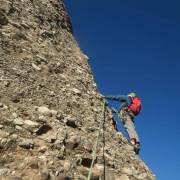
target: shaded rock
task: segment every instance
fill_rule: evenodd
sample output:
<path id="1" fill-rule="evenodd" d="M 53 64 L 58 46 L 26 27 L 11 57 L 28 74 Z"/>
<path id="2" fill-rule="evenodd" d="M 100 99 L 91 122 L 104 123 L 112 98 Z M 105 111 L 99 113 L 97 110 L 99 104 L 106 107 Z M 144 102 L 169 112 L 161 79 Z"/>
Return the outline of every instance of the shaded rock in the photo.
<path id="1" fill-rule="evenodd" d="M 15 95 L 11 98 L 12 102 L 16 103 L 20 102 L 20 97 L 17 95 Z"/>
<path id="2" fill-rule="evenodd" d="M 64 119 L 64 116 L 63 115 L 58 113 L 56 116 L 56 120 L 57 119 L 60 121 Z"/>
<path id="3" fill-rule="evenodd" d="M 94 147 L 93 143 L 89 142 L 90 141 L 86 141 L 82 143 L 82 147 L 90 153 L 92 153 L 93 147 Z"/>
<path id="4" fill-rule="evenodd" d="M 47 133 L 50 129 L 51 131 L 52 127 L 46 124 L 44 125 L 42 125 L 36 132 L 37 135 L 41 135 Z"/>
<path id="5" fill-rule="evenodd" d="M 57 180 L 73 180 L 73 178 L 65 175 L 63 174 L 59 174 L 57 178 L 59 179 Z"/>
<path id="6" fill-rule="evenodd" d="M 64 145 L 59 151 L 57 155 L 57 158 L 62 160 L 65 159 L 66 151 Z"/>
<path id="7" fill-rule="evenodd" d="M 33 169 L 38 169 L 39 168 L 38 161 L 37 159 L 31 159 L 29 163 L 28 162 L 29 167 L 31 167 Z"/>
<path id="8" fill-rule="evenodd" d="M 52 133 L 54 134 L 50 134 L 48 137 L 48 141 L 49 143 L 53 143 L 57 140 L 57 136 L 56 133 Z"/>
<path id="9" fill-rule="evenodd" d="M 0 108 L 3 108 L 4 104 L 3 106 L 3 103 L 0 103 Z"/>
<path id="10" fill-rule="evenodd" d="M 53 38 L 54 36 L 52 32 L 45 31 L 40 35 L 44 38 Z"/>
<path id="11" fill-rule="evenodd" d="M 8 108 L 9 107 L 3 104 L 3 106 L 0 110 L 7 110 Z"/>
<path id="12" fill-rule="evenodd" d="M 66 142 L 66 148 L 69 149 L 73 150 L 73 149 L 77 148 L 81 141 L 81 138 L 77 135 L 73 135 L 75 136 L 71 136 Z"/>
<path id="13" fill-rule="evenodd" d="M 72 127 L 73 128 L 77 128 L 78 126 L 77 127 L 76 120 L 74 119 L 67 119 L 66 124 L 68 126 Z"/>
<path id="14" fill-rule="evenodd" d="M 30 139 L 24 139 L 23 141 L 19 143 L 19 146 L 25 149 L 29 149 L 34 147 L 34 142 Z"/>
<path id="15" fill-rule="evenodd" d="M 39 152 L 44 153 L 48 150 L 47 146 L 43 146 L 38 149 Z"/>
<path id="16" fill-rule="evenodd" d="M 5 147 L 8 141 L 8 139 L 1 139 L 1 142 L 0 143 L 3 148 Z"/>
<path id="17" fill-rule="evenodd" d="M 40 174 L 41 174 L 41 180 L 49 180 L 50 179 L 50 175 L 47 169 L 43 169 Z"/>
<path id="18" fill-rule="evenodd" d="M 13 35 L 13 38 L 19 41 L 19 40 L 24 39 L 22 40 L 27 40 L 27 38 L 25 34 L 23 32 L 19 31 L 17 32 Z"/>
<path id="19" fill-rule="evenodd" d="M 92 157 L 90 155 L 86 155 L 88 156 L 82 158 L 81 163 L 82 166 L 87 167 L 89 168 L 91 165 L 92 161 Z"/>
<path id="20" fill-rule="evenodd" d="M 13 95 L 11 98 L 12 102 L 17 103 L 19 103 L 21 98 L 21 95 L 17 93 L 18 94 Z"/>
<path id="21" fill-rule="evenodd" d="M 0 27 L 3 26 L 7 25 L 8 24 L 8 20 L 6 16 L 2 11 L 1 9 L 0 12 Z"/>

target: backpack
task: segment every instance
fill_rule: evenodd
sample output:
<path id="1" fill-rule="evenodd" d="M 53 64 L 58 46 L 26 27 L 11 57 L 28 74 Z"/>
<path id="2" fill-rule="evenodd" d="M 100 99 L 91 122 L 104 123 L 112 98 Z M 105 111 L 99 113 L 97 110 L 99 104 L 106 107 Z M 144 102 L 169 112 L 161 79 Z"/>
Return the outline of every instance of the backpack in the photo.
<path id="1" fill-rule="evenodd" d="M 131 98 L 132 101 L 130 105 L 129 104 L 129 109 L 132 111 L 135 116 L 139 114 L 141 109 L 142 104 L 140 99 L 136 97 L 135 98 Z"/>

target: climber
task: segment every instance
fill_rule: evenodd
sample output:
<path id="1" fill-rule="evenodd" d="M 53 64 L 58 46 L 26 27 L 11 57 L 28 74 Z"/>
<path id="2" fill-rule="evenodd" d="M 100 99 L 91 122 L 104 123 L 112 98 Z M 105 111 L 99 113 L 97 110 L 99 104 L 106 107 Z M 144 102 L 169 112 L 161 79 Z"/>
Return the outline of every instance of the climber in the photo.
<path id="1" fill-rule="evenodd" d="M 141 107 L 141 101 L 136 95 L 136 93 L 129 93 L 131 94 L 120 96 L 102 96 L 108 100 L 113 100 L 120 101 L 121 103 L 121 107 L 119 111 L 118 112 L 125 128 L 128 134 L 130 142 L 133 145 L 135 153 L 138 154 L 140 150 L 140 143 L 139 138 L 135 130 L 134 120 L 135 116 L 136 116 L 140 113 Z"/>

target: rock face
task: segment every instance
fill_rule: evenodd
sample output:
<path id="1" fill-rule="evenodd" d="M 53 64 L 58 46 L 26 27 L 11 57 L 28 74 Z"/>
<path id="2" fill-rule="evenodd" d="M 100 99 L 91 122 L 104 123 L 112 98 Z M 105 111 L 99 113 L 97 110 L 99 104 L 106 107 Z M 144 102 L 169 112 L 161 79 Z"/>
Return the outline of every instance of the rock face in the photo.
<path id="1" fill-rule="evenodd" d="M 98 92 L 89 66 L 87 57 L 82 53 L 73 37 L 71 23 L 63 4 L 62 0 L 0 0 L 0 179 L 13 180 L 20 179 L 31 180 L 51 180 L 86 179 L 92 160 L 92 153 L 95 144 L 100 123 L 103 119 L 103 100 Z M 153 180 L 155 178 L 146 166 L 135 154 L 125 138 L 114 130 L 109 113 L 106 111 L 105 123 L 103 125 L 104 133 L 101 131 L 99 138 L 99 144 L 97 150 L 97 157 L 94 164 L 92 174 L 92 179 L 121 180 Z"/>

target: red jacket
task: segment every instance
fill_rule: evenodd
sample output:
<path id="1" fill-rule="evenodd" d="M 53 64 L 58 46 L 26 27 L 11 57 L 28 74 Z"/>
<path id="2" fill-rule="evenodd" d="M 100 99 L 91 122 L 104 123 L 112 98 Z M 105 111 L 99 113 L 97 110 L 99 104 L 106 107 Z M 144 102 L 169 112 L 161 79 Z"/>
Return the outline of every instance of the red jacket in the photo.
<path id="1" fill-rule="evenodd" d="M 131 102 L 132 101 L 130 105 L 129 104 L 129 109 L 132 111 L 134 115 L 138 115 L 140 112 L 142 104 L 140 99 L 136 97 L 135 98 L 131 98 Z"/>

